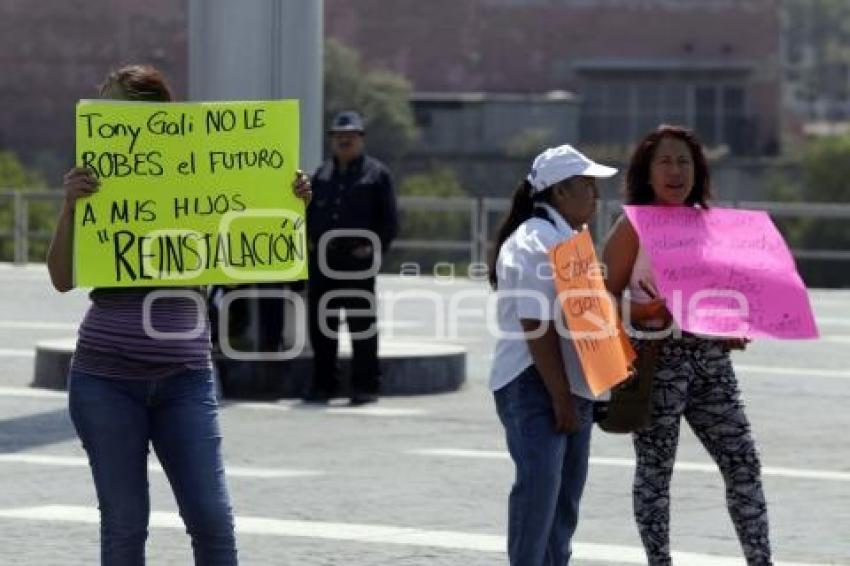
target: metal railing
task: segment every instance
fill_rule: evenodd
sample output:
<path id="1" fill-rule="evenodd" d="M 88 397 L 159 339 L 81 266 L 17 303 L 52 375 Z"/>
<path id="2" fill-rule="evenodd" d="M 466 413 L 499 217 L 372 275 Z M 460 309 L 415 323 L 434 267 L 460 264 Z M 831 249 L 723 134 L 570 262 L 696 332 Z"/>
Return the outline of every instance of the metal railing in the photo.
<path id="1" fill-rule="evenodd" d="M 426 212 L 461 214 L 466 215 L 469 226 L 467 239 L 433 239 L 429 237 L 414 239 L 410 238 L 398 239 L 393 244 L 393 249 L 406 249 L 440 251 L 468 251 L 471 263 L 481 261 L 479 238 L 481 230 L 479 204 L 477 199 L 465 197 L 451 197 L 441 198 L 418 196 L 403 196 L 398 198 L 399 211 L 402 216 L 409 213 Z"/>
<path id="2" fill-rule="evenodd" d="M 30 261 L 31 243 L 38 241 L 48 243 L 52 235 L 55 215 L 49 219 L 49 224 L 40 229 L 36 229 L 30 225 L 31 204 L 37 202 L 46 202 L 55 203 L 57 211 L 62 202 L 63 194 L 57 190 L 20 190 L 0 189 L 0 214 L 4 214 L 5 218 L 0 223 L 0 242 L 11 240 L 13 244 L 13 261 L 17 264 L 24 264 Z M 12 219 L 10 223 L 6 222 L 6 218 Z M 38 258 L 39 262 L 44 259 Z"/>
<path id="3" fill-rule="evenodd" d="M 509 198 L 493 198 L 401 196 L 398 200 L 401 217 L 414 213 L 436 214 L 435 218 L 463 218 L 468 225 L 455 231 L 457 235 L 465 233 L 467 237 L 441 238 L 430 234 L 401 237 L 393 243 L 393 248 L 401 250 L 421 250 L 435 252 L 463 252 L 470 263 L 485 262 L 491 250 L 491 240 L 510 204 Z M 29 262 L 32 242 L 49 240 L 56 217 L 50 218 L 49 226 L 32 230 L 29 222 L 31 202 L 53 202 L 60 206 L 63 196 L 60 191 L 33 191 L 0 189 L 0 212 L 4 219 L 0 225 L 0 241 L 13 241 L 13 261 L 22 264 Z M 720 206 L 766 211 L 775 219 L 801 218 L 831 220 L 850 220 L 850 204 L 838 203 L 804 203 L 742 201 L 715 203 Z M 596 218 L 592 226 L 596 241 L 601 242 L 622 208 L 621 202 L 616 200 L 599 201 Z M 850 261 L 850 250 L 808 249 L 794 248 L 793 253 L 799 259 L 815 259 L 835 261 Z M 11 226 L 5 219 L 11 218 Z"/>

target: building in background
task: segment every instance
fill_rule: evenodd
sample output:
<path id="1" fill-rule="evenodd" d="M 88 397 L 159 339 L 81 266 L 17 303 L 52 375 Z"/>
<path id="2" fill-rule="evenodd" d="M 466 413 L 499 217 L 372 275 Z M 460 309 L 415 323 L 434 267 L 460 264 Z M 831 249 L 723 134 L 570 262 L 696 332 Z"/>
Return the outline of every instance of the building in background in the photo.
<path id="1" fill-rule="evenodd" d="M 510 150 L 548 129 L 553 142 L 569 139 L 585 146 L 624 147 L 660 122 L 679 122 L 695 127 L 710 146 L 727 146 L 731 155 L 769 155 L 778 152 L 780 136 L 780 24 L 778 0 L 428 0 L 325 0 L 325 33 L 358 50 L 366 64 L 405 74 L 417 92 L 412 100 L 422 134 L 411 159 L 422 163 L 437 155 L 480 156 L 480 167 L 512 155 Z M 164 69 L 179 97 L 185 96 L 187 77 L 187 8 L 185 0 L 73 0 L 43 3 L 4 0 L 0 6 L 0 94 L 5 112 L 0 113 L 0 149 L 10 149 L 54 177 L 73 160 L 73 106 L 78 99 L 93 96 L 95 86 L 109 69 L 129 62 L 148 61 Z"/>
<path id="2" fill-rule="evenodd" d="M 710 146 L 726 145 L 736 155 L 771 155 L 779 151 L 781 119 L 780 17 L 778 0 L 430 0 L 424 3 L 417 0 L 326 0 L 326 32 L 361 52 L 364 60 L 408 76 L 417 92 L 470 92 L 537 94 L 560 90 L 576 93 L 580 97 L 578 139 L 581 144 L 625 146 L 661 122 L 683 123 L 695 128 Z"/>
<path id="3" fill-rule="evenodd" d="M 415 148 L 418 152 L 435 156 L 469 155 L 512 152 L 511 142 L 515 146 L 522 143 L 524 135 L 529 141 L 547 142 L 562 139 L 575 139 L 578 133 L 578 121 L 579 117 L 577 97 L 561 90 L 544 94 L 530 94 L 470 92 L 447 92 L 441 93 L 419 92 L 413 95 L 411 102 L 420 132 L 419 138 Z M 522 151 L 522 147 L 517 147 L 512 151 Z"/>
<path id="4" fill-rule="evenodd" d="M 77 100 L 97 97 L 97 87 L 108 71 L 126 63 L 145 62 L 154 64 L 164 72 L 177 96 L 184 99 L 187 88 L 187 41 L 186 2 L 167 0 L 65 0 L 61 2 L 34 2 L 23 0 L 1 0 L 0 9 L 0 151 L 12 150 L 29 165 L 43 171 L 53 185 L 58 184 L 60 175 L 74 162 L 74 108 Z"/>
<path id="5" fill-rule="evenodd" d="M 783 0 L 782 37 L 782 50 L 784 94 L 783 104 L 792 120 L 785 127 L 793 134 L 806 134 L 812 136 L 845 135 L 850 131 L 850 3 L 845 0 Z"/>
<path id="6" fill-rule="evenodd" d="M 494 182 L 503 188 L 521 176 L 529 161 L 543 147 L 565 140 L 577 140 L 579 121 L 579 105 L 576 95 L 562 91 L 555 91 L 543 94 L 464 92 L 419 92 L 414 94 L 411 101 L 419 133 L 418 139 L 398 169 L 402 173 L 429 169 L 437 165 L 450 168 L 470 194 L 481 196 L 492 196 Z"/>

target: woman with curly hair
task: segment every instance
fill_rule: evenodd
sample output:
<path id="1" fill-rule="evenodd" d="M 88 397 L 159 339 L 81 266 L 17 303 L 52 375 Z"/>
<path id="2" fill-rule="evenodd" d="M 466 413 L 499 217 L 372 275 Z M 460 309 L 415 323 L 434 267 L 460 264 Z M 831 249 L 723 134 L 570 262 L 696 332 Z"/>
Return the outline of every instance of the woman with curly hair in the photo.
<path id="1" fill-rule="evenodd" d="M 656 289 L 648 257 L 630 220 L 624 215 L 617 220 L 605 243 L 603 258 L 608 270 L 607 286 L 610 292 L 624 302 L 634 327 L 663 337 L 658 345 L 653 385 L 653 410 L 651 426 L 633 435 L 637 461 L 633 492 L 635 518 L 650 566 L 671 565 L 669 534 L 670 483 L 679 439 L 680 421 L 684 418 L 719 467 L 726 486 L 727 506 L 749 566 L 771 564 L 767 509 L 762 487 L 759 458 L 740 396 L 739 388 L 730 358 L 730 349 L 744 349 L 747 340 L 700 336 L 681 331 L 665 332 L 672 319 L 665 302 Z M 711 196 L 709 168 L 700 144 L 693 132 L 681 127 L 664 125 L 646 135 L 638 144 L 630 160 L 626 181 L 626 204 L 708 208 Z M 648 346 L 648 339 L 637 339 L 634 344 L 638 350 Z"/>

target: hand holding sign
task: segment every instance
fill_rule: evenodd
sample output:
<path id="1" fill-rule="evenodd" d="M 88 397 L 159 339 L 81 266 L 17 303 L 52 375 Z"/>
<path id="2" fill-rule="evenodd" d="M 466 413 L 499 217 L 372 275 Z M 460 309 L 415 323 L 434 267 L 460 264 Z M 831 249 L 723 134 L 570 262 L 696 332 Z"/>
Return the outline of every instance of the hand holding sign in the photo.
<path id="1" fill-rule="evenodd" d="M 663 327 L 667 327 L 673 318 L 667 306 L 667 302 L 653 285 L 647 281 L 641 280 L 638 283 L 642 291 L 650 298 L 650 302 L 640 304 L 636 307 L 632 302 L 633 315 L 635 308 L 641 308 L 643 311 L 641 319 L 646 320 L 660 321 Z"/>
<path id="2" fill-rule="evenodd" d="M 91 170 L 84 168 L 74 167 L 63 176 L 63 189 L 65 193 L 64 205 L 63 206 L 66 211 L 71 212 L 75 209 L 77 200 L 81 198 L 86 198 L 96 193 L 99 188 L 100 183 Z"/>
<path id="3" fill-rule="evenodd" d="M 305 207 L 312 201 L 312 190 L 309 176 L 300 169 L 296 171 L 295 179 L 293 182 L 293 191 L 296 197 L 300 198 L 304 203 Z"/>

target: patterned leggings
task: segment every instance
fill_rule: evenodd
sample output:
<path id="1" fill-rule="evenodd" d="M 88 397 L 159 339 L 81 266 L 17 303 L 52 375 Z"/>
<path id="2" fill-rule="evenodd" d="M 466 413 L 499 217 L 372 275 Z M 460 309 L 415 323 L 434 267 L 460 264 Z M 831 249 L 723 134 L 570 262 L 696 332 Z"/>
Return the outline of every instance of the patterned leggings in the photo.
<path id="1" fill-rule="evenodd" d="M 683 416 L 720 469 L 726 486 L 727 506 L 748 564 L 761 566 L 772 564 L 768 532 L 767 510 L 760 477 L 760 462 L 745 414 L 727 348 L 719 342 L 686 336 L 677 340 L 667 339 L 659 349 L 653 392 L 653 417 L 651 427 L 633 436 L 637 462 L 633 493 L 634 514 L 650 566 L 666 566 L 672 564 L 669 541 L 669 489 L 679 437 L 680 420 Z"/>

